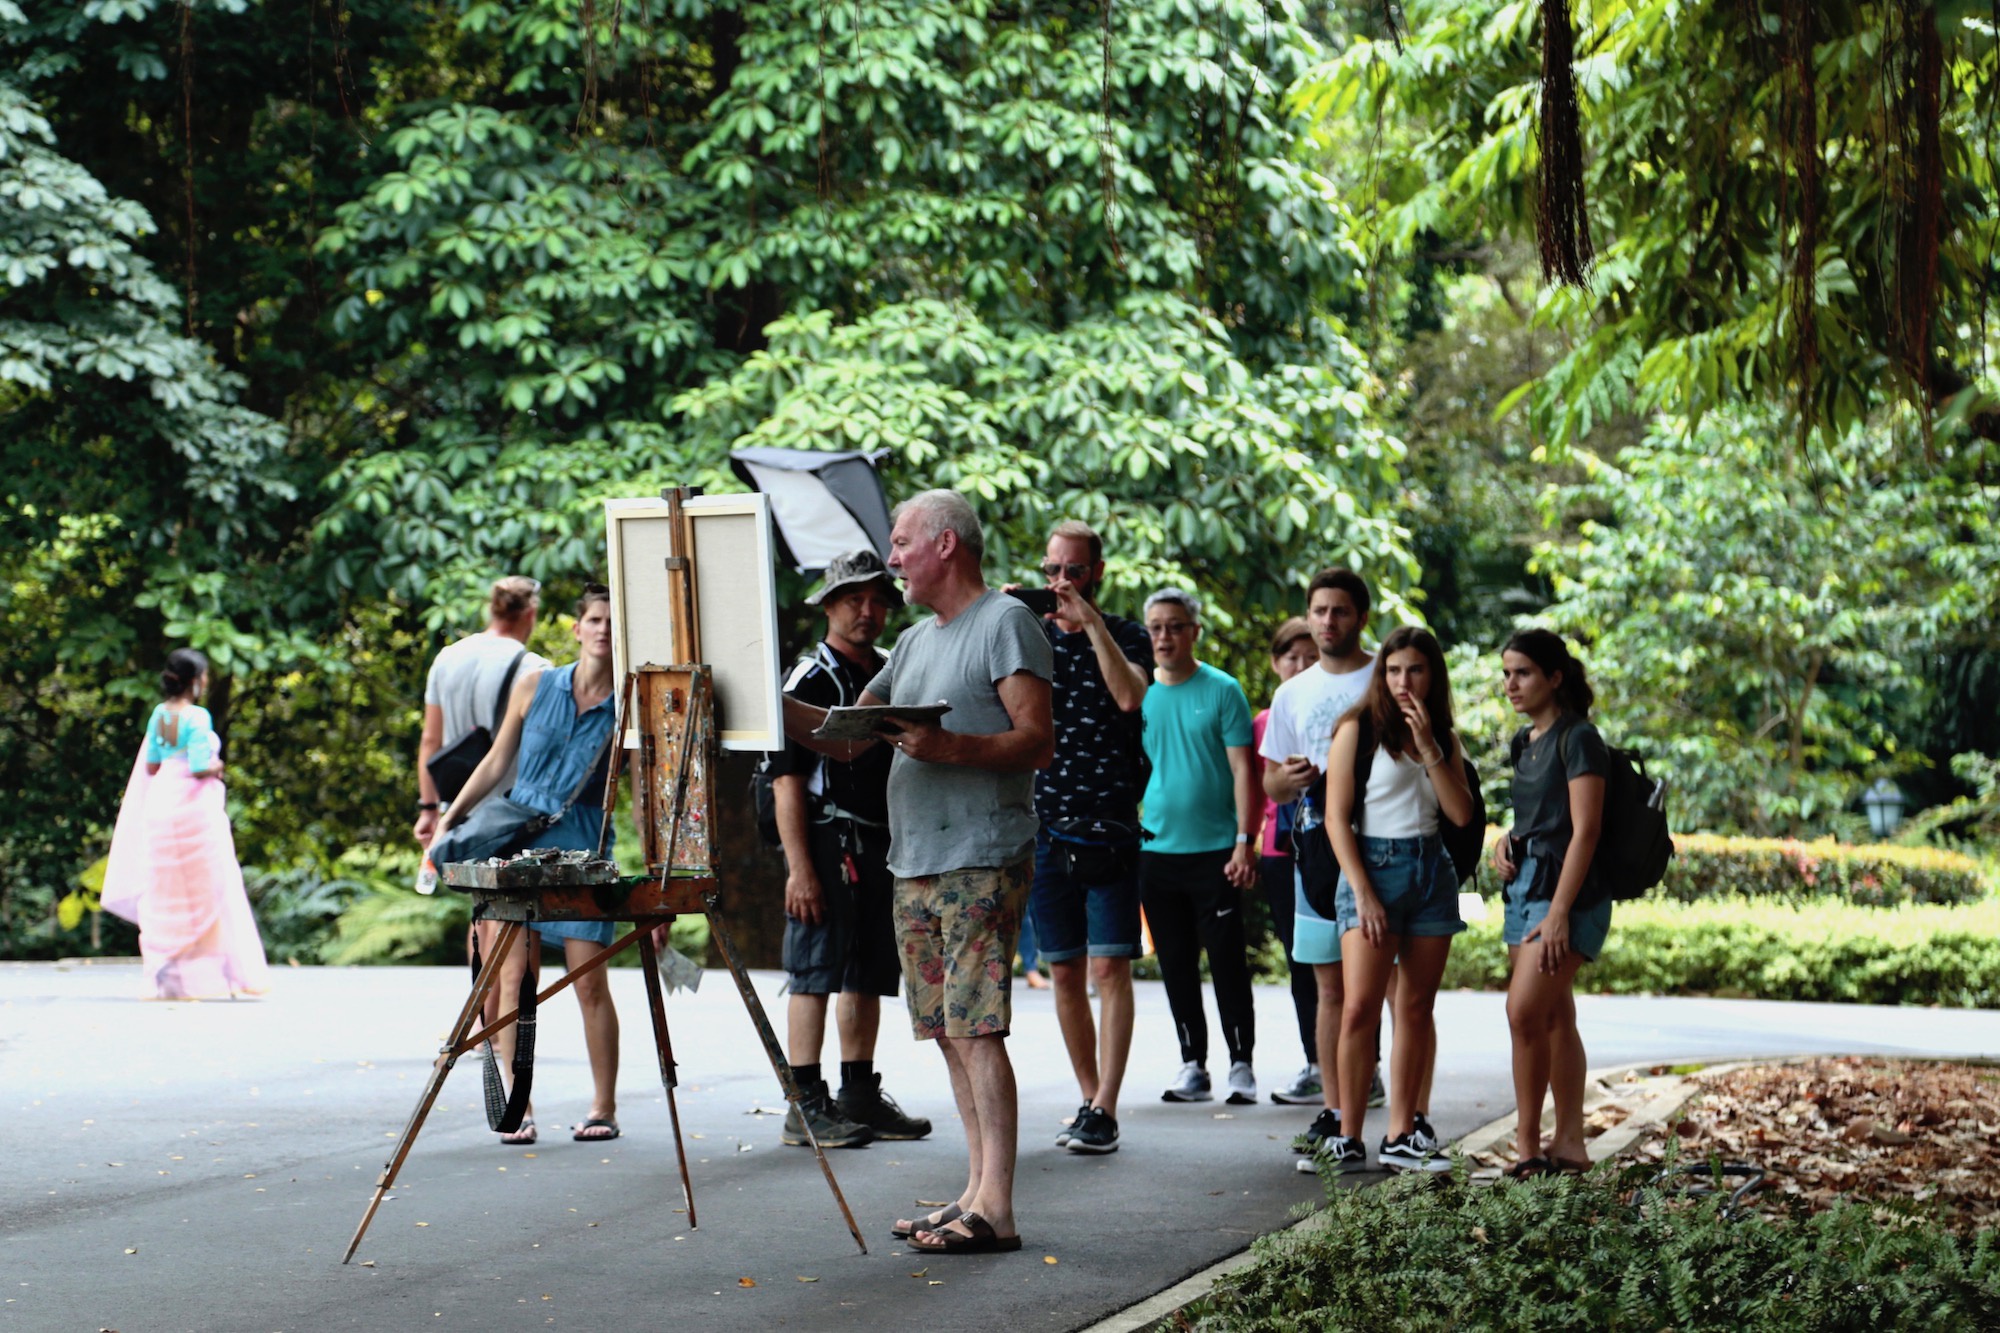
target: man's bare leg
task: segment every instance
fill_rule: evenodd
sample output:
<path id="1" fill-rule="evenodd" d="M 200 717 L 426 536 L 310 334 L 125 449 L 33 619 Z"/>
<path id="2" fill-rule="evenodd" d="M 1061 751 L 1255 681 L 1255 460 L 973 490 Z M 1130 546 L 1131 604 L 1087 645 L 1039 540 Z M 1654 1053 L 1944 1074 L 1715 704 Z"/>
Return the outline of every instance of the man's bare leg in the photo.
<path id="1" fill-rule="evenodd" d="M 958 1201 L 965 1211 L 978 1213 L 1002 1238 L 1016 1234 L 1012 1200 L 1018 1128 L 1018 1093 L 1012 1065 L 1002 1035 L 964 1038 L 940 1038 L 940 1046 L 952 1071 L 955 1096 L 964 1085 L 959 1108 L 966 1127 L 970 1168 L 968 1188 Z M 969 1235 L 970 1231 L 954 1221 L 935 1231 L 925 1230 L 917 1234 L 934 1239 L 946 1235 Z"/>
<path id="2" fill-rule="evenodd" d="M 1048 963 L 1059 1027 L 1079 1090 L 1081 1102 L 1097 1105 L 1101 1065 L 1096 1030 L 1088 993 L 1090 961 L 1083 956 Z"/>
<path id="3" fill-rule="evenodd" d="M 1091 1104 L 1115 1118 L 1133 1035 L 1135 1008 L 1130 958 L 1099 957 L 1090 959 L 1089 972 L 1098 990 L 1100 1011 L 1099 1015 L 1096 1088 Z"/>
<path id="4" fill-rule="evenodd" d="M 842 992 L 837 1003 L 837 1015 L 842 1061 L 872 1061 L 879 1033 L 881 1001 L 877 995 Z"/>

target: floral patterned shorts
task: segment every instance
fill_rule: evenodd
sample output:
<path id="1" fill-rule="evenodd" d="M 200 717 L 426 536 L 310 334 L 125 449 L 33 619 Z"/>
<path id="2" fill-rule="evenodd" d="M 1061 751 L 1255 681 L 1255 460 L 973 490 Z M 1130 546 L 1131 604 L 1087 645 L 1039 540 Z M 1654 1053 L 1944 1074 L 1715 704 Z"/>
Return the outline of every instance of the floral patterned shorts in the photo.
<path id="1" fill-rule="evenodd" d="M 1031 856 L 1009 866 L 965 868 L 917 878 L 896 878 L 894 888 L 895 929 L 914 1036 L 919 1040 L 1005 1035 L 1010 1031 L 1012 966 L 1024 909 L 1032 882 L 1033 860 Z"/>

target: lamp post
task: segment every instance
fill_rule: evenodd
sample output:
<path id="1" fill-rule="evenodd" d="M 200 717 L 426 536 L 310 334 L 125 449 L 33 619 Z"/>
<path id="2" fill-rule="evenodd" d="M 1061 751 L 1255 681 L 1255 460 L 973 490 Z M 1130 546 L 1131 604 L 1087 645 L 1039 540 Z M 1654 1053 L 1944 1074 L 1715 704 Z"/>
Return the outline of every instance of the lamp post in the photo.
<path id="1" fill-rule="evenodd" d="M 1892 835 L 1902 820 L 1907 802 L 1905 794 L 1890 780 L 1883 778 L 1878 780 L 1863 793 L 1862 800 L 1873 834 L 1880 839 Z"/>

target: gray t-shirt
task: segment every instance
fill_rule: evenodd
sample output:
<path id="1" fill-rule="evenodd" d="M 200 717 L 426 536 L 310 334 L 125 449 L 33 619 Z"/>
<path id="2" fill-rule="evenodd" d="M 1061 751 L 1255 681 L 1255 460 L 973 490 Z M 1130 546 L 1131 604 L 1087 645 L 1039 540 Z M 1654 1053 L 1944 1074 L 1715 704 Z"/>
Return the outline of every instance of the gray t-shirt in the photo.
<path id="1" fill-rule="evenodd" d="M 442 748 L 448 747 L 478 725 L 497 732 L 496 700 L 510 664 L 524 647 L 518 640 L 491 633 L 481 633 L 457 641 L 441 650 L 430 668 L 424 696 L 425 704 L 440 707 L 443 719 Z M 530 651 L 522 657 L 512 683 L 517 685 L 526 675 L 549 666 L 548 660 Z M 511 788 L 516 772 L 511 764 L 497 790 L 503 793 Z"/>
<path id="2" fill-rule="evenodd" d="M 891 704 L 915 705 L 944 701 L 951 706 L 941 725 L 960 734 L 991 735 L 1012 730 L 1012 720 L 1000 698 L 998 683 L 1021 671 L 1050 681 L 1054 655 L 1037 617 L 1018 599 L 990 590 L 945 625 L 933 615 L 901 633 L 885 669 L 868 685 L 868 693 Z M 906 879 L 959 869 L 1008 865 L 1031 854 L 1038 825 L 1033 806 L 1034 772 L 1000 773 L 963 766 L 920 762 L 897 752 L 889 776 L 890 870 Z"/>

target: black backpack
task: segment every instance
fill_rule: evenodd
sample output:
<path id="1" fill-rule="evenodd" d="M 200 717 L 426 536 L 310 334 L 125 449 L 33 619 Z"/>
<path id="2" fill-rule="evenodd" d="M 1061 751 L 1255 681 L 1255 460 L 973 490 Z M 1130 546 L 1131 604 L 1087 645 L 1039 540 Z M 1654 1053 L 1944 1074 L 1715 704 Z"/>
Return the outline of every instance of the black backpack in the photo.
<path id="1" fill-rule="evenodd" d="M 1445 848 L 1452 861 L 1458 883 L 1462 885 L 1474 879 L 1483 855 L 1487 813 L 1477 771 L 1469 757 L 1464 757 L 1463 765 L 1473 804 L 1472 818 L 1463 826 L 1453 824 L 1440 810 L 1439 831 Z M 1378 746 L 1374 737 L 1372 715 L 1365 709 L 1359 713 L 1354 779 L 1355 787 L 1351 814 L 1353 825 L 1358 829 L 1361 824 L 1367 785 Z"/>
<path id="2" fill-rule="evenodd" d="M 1634 752 L 1606 743 L 1608 760 L 1599 841 L 1591 862 L 1590 879 L 1599 900 L 1627 901 L 1637 899 L 1662 881 L 1675 850 L 1665 809 L 1665 781 L 1654 782 L 1646 772 L 1643 759 Z M 1530 728 L 1523 727 L 1510 748 L 1510 759 L 1517 763 Z M 1567 768 L 1568 731 L 1561 739 Z"/>

